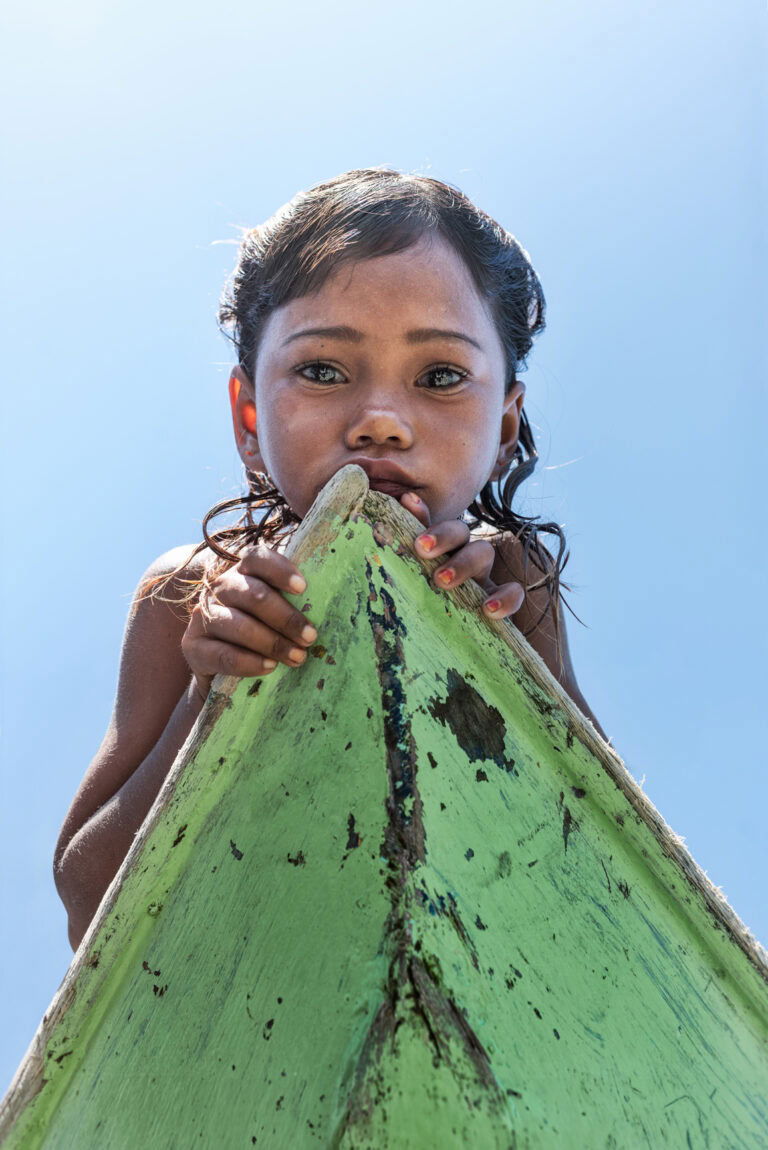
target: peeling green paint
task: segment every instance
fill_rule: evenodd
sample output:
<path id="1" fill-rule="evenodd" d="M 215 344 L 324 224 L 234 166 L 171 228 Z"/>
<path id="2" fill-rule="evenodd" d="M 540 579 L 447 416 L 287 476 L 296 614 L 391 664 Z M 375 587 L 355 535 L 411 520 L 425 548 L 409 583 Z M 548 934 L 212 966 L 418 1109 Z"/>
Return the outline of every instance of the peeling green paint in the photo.
<path id="1" fill-rule="evenodd" d="M 764 956 L 619 764 L 512 632 L 478 617 L 478 589 L 448 597 L 431 589 L 428 572 L 405 545 L 420 527 L 387 497 L 368 492 L 353 469 L 351 486 L 324 491 L 298 545 L 302 565 L 321 638 L 303 667 L 253 681 L 218 681 L 206 712 L 105 902 L 2 1107 L 8 1149 L 218 1146 L 427 1148 L 462 1147 L 756 1147 L 768 1145 L 768 1032 Z"/>

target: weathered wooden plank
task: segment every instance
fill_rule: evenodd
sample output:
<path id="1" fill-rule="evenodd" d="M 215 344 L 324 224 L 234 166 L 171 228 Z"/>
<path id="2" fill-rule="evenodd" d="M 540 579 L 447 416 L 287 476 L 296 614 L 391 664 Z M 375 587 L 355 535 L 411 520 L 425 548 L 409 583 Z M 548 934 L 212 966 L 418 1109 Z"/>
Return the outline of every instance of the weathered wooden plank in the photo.
<path id="1" fill-rule="evenodd" d="M 1 1131 L 9 1148 L 178 1146 L 363 1147 L 768 1146 L 768 1022 L 765 955 L 623 768 L 511 625 L 480 618 L 477 586 L 436 594 L 409 544 L 421 526 L 391 499 L 368 491 L 364 472 L 349 467 L 327 486 L 288 551 L 305 572 L 321 640 L 302 669 L 280 668 L 264 680 L 216 680 L 216 689 L 91 927 L 3 1105 Z"/>

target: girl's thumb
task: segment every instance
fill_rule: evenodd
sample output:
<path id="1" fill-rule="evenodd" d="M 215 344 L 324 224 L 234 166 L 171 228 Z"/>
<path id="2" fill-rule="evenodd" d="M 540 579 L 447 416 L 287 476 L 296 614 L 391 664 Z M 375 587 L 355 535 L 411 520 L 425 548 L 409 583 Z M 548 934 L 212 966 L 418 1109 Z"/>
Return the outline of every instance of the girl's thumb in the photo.
<path id="1" fill-rule="evenodd" d="M 413 492 L 406 492 L 400 498 L 401 504 L 409 511 L 425 526 L 430 526 L 431 520 L 429 510 L 427 506 L 420 497 Z"/>

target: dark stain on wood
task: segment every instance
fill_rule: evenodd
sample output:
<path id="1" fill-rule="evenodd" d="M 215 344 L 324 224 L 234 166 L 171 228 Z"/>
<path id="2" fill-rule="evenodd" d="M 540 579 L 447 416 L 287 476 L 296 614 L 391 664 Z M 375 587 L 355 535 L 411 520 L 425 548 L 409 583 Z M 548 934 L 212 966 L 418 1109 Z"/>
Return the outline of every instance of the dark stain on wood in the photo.
<path id="1" fill-rule="evenodd" d="M 389 788 L 387 804 L 388 821 L 381 853 L 393 868 L 400 871 L 402 885 L 413 866 L 425 859 L 422 804 L 416 781 L 417 769 L 417 754 L 403 686 L 406 670 L 402 641 L 407 632 L 397 613 L 394 601 L 386 590 L 381 589 L 380 600 L 369 600 L 368 611 L 377 657 L 379 679 L 382 693 L 382 708 Z M 367 560 L 366 571 L 369 587 L 373 593 L 373 569 Z M 373 602 L 381 603 L 381 611 L 374 609 Z"/>
<path id="2" fill-rule="evenodd" d="M 567 805 L 564 809 L 562 831 L 565 851 L 567 851 L 568 843 L 568 839 L 572 831 L 578 829 L 579 824 L 573 817 Z"/>
<path id="3" fill-rule="evenodd" d="M 480 1085 L 486 1105 L 502 1114 L 505 1110 L 505 1098 L 493 1075 L 486 1050 L 451 996 L 443 988 L 440 967 L 419 954 L 412 940 L 409 877 L 426 856 L 422 803 L 418 785 L 418 758 L 403 685 L 406 675 L 403 641 L 406 631 L 391 595 L 382 588 L 376 593 L 371 562 L 365 562 L 369 587 L 368 614 L 376 652 L 381 693 L 388 790 L 386 801 L 387 822 L 380 851 L 388 872 L 385 882 L 392 903 L 385 925 L 385 940 L 390 959 L 383 1000 L 370 1025 L 361 1050 L 344 1113 L 329 1143 L 335 1146 L 351 1133 L 355 1144 L 364 1139 L 364 1128 L 383 1099 L 386 1086 L 380 1064 L 406 1014 L 416 1015 L 423 1025 L 425 1037 L 432 1049 L 435 1067 L 444 1064 L 466 1079 L 466 1063 L 457 1066 L 454 1045 L 468 1059 L 475 1081 L 466 1081 L 466 1094 L 469 1099 Z M 479 971 L 479 964 L 474 945 L 463 924 L 453 894 L 431 896 L 421 887 L 416 893 L 417 902 L 450 921 Z M 472 691 L 463 681 L 452 684 L 458 690 Z M 478 753 L 477 758 L 494 757 Z"/>
<path id="4" fill-rule="evenodd" d="M 356 832 L 354 815 L 351 812 L 348 817 L 347 824 L 348 836 L 346 846 L 346 850 L 354 849 L 358 847 L 362 841 L 361 836 Z"/>
<path id="5" fill-rule="evenodd" d="M 394 533 L 390 525 L 381 522 L 377 522 L 372 525 L 372 533 L 373 537 L 379 546 L 388 546 L 392 544 L 394 540 Z"/>
<path id="6" fill-rule="evenodd" d="M 305 865 L 306 861 L 303 851 L 299 850 L 295 856 L 287 855 L 287 860 L 294 866 L 301 866 Z"/>
<path id="7" fill-rule="evenodd" d="M 404 1022 L 403 1013 L 406 1009 L 419 1018 L 431 1049 L 435 1068 L 445 1065 L 456 1075 L 465 1076 L 467 1070 L 456 1065 L 454 1045 L 467 1057 L 475 1081 L 466 1081 L 465 1097 L 470 1111 L 478 1104 L 477 1089 L 491 1113 L 506 1114 L 506 1098 L 493 1073 L 487 1051 L 450 994 L 443 987 L 439 970 L 413 953 L 408 957 L 401 953 L 396 955 L 390 968 L 385 997 L 366 1036 L 358 1061 L 348 1103 L 341 1120 L 330 1141 L 333 1146 L 340 1146 L 346 1134 L 353 1134 L 351 1145 L 365 1144 L 365 1129 L 377 1108 L 386 1101 L 387 1084 L 379 1069 L 382 1059 L 398 1028 Z"/>
<path id="8" fill-rule="evenodd" d="M 234 858 L 239 861 L 243 859 L 243 852 L 238 849 L 234 841 L 230 839 L 230 846 L 231 852 Z"/>
<path id="9" fill-rule="evenodd" d="M 230 695 L 215 690 L 211 690 L 208 697 L 208 702 L 205 713 L 205 725 L 206 729 L 210 729 L 218 719 L 224 710 L 230 709 L 233 705 Z"/>
<path id="10" fill-rule="evenodd" d="M 172 847 L 176 847 L 184 839 L 187 828 L 187 824 L 185 824 L 180 827 L 178 831 L 175 840 L 171 843 Z"/>
<path id="11" fill-rule="evenodd" d="M 489 760 L 510 774 L 518 775 L 514 760 L 508 757 L 505 752 L 506 723 L 498 709 L 486 703 L 477 690 L 454 668 L 447 668 L 447 695 L 445 699 L 433 698 L 427 702 L 431 716 L 450 729 L 464 753 L 470 761 Z"/>

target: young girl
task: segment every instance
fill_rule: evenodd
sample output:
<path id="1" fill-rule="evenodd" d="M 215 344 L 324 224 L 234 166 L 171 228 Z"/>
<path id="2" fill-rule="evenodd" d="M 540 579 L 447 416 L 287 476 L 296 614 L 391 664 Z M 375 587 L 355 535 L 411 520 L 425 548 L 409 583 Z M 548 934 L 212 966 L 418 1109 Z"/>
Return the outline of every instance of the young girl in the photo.
<path id="1" fill-rule="evenodd" d="M 444 559 L 433 577 L 436 593 L 474 579 L 487 591 L 486 614 L 514 621 L 582 711 L 598 726 L 575 682 L 561 610 L 561 573 L 567 557 L 561 528 L 515 514 L 511 497 L 536 464 L 536 449 L 523 406 L 525 388 L 517 375 L 544 321 L 545 301 L 537 275 L 519 242 L 454 188 L 434 179 L 380 168 L 351 171 L 298 196 L 243 240 L 236 270 L 220 310 L 221 323 L 234 342 L 238 361 L 228 383 L 234 432 L 249 487 L 244 498 L 216 506 L 204 520 L 202 544 L 172 549 L 154 562 L 143 577 L 129 613 L 113 718 L 64 821 L 53 862 L 57 887 L 68 911 L 70 944 L 76 949 L 202 707 L 215 673 L 257 677 L 304 663 L 307 648 L 322 637 L 323 619 L 310 620 L 285 597 L 306 591 L 304 576 L 283 553 L 286 542 L 330 477 L 351 462 L 367 471 L 371 487 L 397 498 L 426 528 L 413 545 L 417 554 Z M 210 533 L 211 517 L 236 505 L 245 509 L 238 526 Z M 544 532 L 557 540 L 556 559 L 540 541 Z"/>

